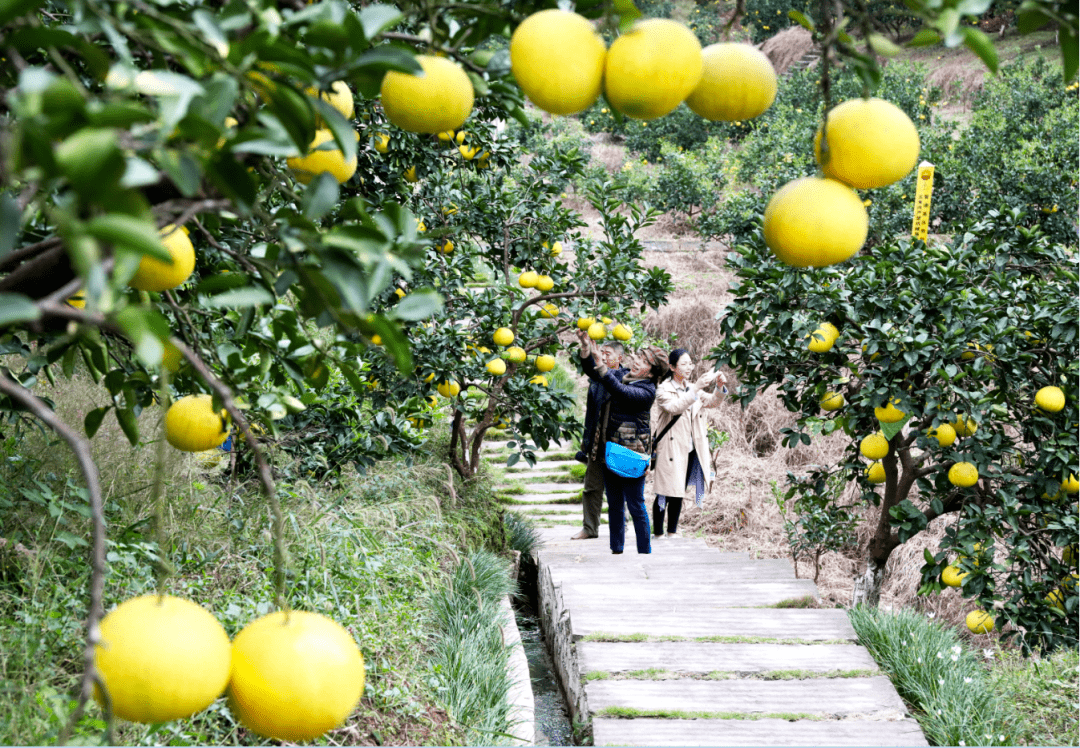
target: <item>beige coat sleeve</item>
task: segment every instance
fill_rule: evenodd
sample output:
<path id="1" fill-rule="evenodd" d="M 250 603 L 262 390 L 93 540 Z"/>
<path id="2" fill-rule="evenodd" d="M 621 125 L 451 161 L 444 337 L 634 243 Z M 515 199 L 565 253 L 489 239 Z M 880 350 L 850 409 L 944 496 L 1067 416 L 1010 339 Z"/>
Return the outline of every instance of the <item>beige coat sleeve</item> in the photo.
<path id="1" fill-rule="evenodd" d="M 672 416 L 683 413 L 696 401 L 695 392 L 691 390 L 681 391 L 677 389 L 673 379 L 664 382 L 657 388 L 656 403 L 662 413 L 666 413 Z"/>

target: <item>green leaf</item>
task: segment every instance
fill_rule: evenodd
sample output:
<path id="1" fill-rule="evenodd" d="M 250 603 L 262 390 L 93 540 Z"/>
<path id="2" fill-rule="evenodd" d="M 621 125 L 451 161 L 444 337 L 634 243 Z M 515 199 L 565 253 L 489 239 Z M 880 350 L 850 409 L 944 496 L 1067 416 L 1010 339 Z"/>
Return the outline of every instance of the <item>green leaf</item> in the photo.
<path id="1" fill-rule="evenodd" d="M 41 316 L 41 311 L 30 298 L 22 294 L 8 293 L 0 293 L 0 328 L 16 323 L 38 320 Z"/>
<path id="2" fill-rule="evenodd" d="M 892 57 L 898 54 L 901 50 L 901 48 L 883 35 L 875 33 L 871 33 L 868 38 L 869 44 L 876 54 L 887 57 Z"/>
<path id="3" fill-rule="evenodd" d="M 620 33 L 626 33 L 643 14 L 637 8 L 632 0 L 615 0 L 613 7 L 616 13 L 619 17 L 619 27 Z"/>
<path id="4" fill-rule="evenodd" d="M 196 293 L 207 295 L 247 285 L 249 282 L 249 278 L 246 274 L 237 272 L 221 272 L 203 279 L 199 283 L 196 287 Z"/>
<path id="5" fill-rule="evenodd" d="M 1032 33 L 1040 29 L 1052 20 L 1037 3 L 1029 0 L 1022 4 L 1016 13 L 1017 26 L 1020 33 L 1024 35 Z"/>
<path id="6" fill-rule="evenodd" d="M 422 68 L 416 60 L 414 55 L 407 51 L 396 47 L 379 47 L 366 52 L 350 64 L 349 70 L 357 70 L 372 68 L 380 71 L 393 70 L 404 73 L 417 74 L 422 73 Z"/>
<path id="7" fill-rule="evenodd" d="M 16 17 L 28 14 L 34 11 L 44 3 L 44 0 L 0 0 L 0 26 L 5 25 Z"/>
<path id="8" fill-rule="evenodd" d="M 162 242 L 157 228 L 150 221 L 125 214 L 105 214 L 94 218 L 84 225 L 86 232 L 97 239 L 132 251 L 142 255 L 148 255 L 165 262 L 171 262 L 171 257 Z"/>
<path id="9" fill-rule="evenodd" d="M 809 31 L 813 32 L 815 28 L 813 21 L 806 15 L 796 10 L 788 10 L 788 17 Z"/>
<path id="10" fill-rule="evenodd" d="M 405 17 L 397 8 L 389 5 L 376 4 L 363 7 L 358 14 L 365 38 L 370 41 L 381 32 L 400 22 Z"/>
<path id="11" fill-rule="evenodd" d="M 274 298 L 266 289 L 258 286 L 251 286 L 244 288 L 238 289 L 207 298 L 204 302 L 206 306 L 212 308 L 236 308 L 254 306 L 264 304 L 274 304 Z"/>
<path id="12" fill-rule="evenodd" d="M 14 198 L 7 194 L 1 194 L 0 199 L 0 259 L 2 259 L 12 251 L 19 233 L 20 225 L 20 213 L 18 204 Z"/>
<path id="13" fill-rule="evenodd" d="M 320 97 L 312 100 L 327 127 L 331 130 L 338 148 L 342 153 L 345 161 L 349 161 L 355 157 L 357 144 L 357 132 L 349 122 L 331 105 Z"/>
<path id="14" fill-rule="evenodd" d="M 397 318 L 412 321 L 424 319 L 433 315 L 441 310 L 443 300 L 441 296 L 432 290 L 424 289 L 406 295 L 394 308 L 394 313 Z"/>
<path id="15" fill-rule="evenodd" d="M 933 565 L 937 563 L 933 556 L 930 552 L 928 548 L 924 548 L 924 559 L 926 563 Z"/>
<path id="16" fill-rule="evenodd" d="M 998 60 L 995 47 L 987 35 L 975 27 L 967 26 L 963 28 L 964 44 L 981 59 L 992 73 L 997 74 L 998 70 Z"/>
<path id="17" fill-rule="evenodd" d="M 336 179 L 330 173 L 323 173 L 307 185 L 302 196 L 301 207 L 304 215 L 313 221 L 318 220 L 337 205 L 340 195 L 340 188 Z"/>
<path id="18" fill-rule="evenodd" d="M 904 425 L 913 417 L 910 413 L 901 420 L 893 423 L 884 423 L 879 421 L 881 428 L 881 430 L 886 439 L 891 441 L 894 436 L 901 431 Z"/>
<path id="19" fill-rule="evenodd" d="M 126 437 L 132 446 L 137 446 L 139 441 L 139 433 L 137 420 L 133 412 L 129 409 L 122 409 L 116 408 L 115 412 L 117 420 Z"/>
<path id="20" fill-rule="evenodd" d="M 160 364 L 164 350 L 163 342 L 169 335 L 169 327 L 167 321 L 153 309 L 129 305 L 115 316 L 115 320 L 135 346 L 135 353 L 146 367 L 152 369 Z"/>
<path id="21" fill-rule="evenodd" d="M 88 413 L 84 420 L 84 428 L 88 438 L 93 438 L 100 426 L 105 416 L 112 406 L 104 406 L 93 410 Z"/>
<path id="22" fill-rule="evenodd" d="M 1080 38 L 1075 27 L 1071 28 L 1062 25 L 1059 31 L 1059 41 L 1062 55 L 1064 83 L 1068 84 L 1076 78 L 1078 73 L 1078 64 L 1080 64 L 1080 46 L 1077 42 Z"/>

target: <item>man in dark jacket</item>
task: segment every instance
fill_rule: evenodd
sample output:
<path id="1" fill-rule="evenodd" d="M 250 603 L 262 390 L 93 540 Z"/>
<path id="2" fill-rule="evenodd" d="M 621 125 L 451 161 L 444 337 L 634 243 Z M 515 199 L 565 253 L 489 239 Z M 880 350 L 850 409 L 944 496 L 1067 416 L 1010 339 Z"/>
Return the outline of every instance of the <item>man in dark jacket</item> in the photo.
<path id="1" fill-rule="evenodd" d="M 582 495 L 583 529 L 570 539 L 590 539 L 598 536 L 604 491 L 604 448 L 609 411 L 609 395 L 602 385 L 590 375 L 581 450 L 574 457 L 587 466 Z M 620 367 L 624 348 L 618 341 L 608 341 L 601 349 L 605 366 L 612 371 L 616 378 L 621 380 L 627 370 Z"/>

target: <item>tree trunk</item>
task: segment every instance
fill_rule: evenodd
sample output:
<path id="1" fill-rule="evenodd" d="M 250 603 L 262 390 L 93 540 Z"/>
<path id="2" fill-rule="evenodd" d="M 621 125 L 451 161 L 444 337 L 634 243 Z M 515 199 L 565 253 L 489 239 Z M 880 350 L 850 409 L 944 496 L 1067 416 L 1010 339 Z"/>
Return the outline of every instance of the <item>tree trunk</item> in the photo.
<path id="1" fill-rule="evenodd" d="M 851 606 L 864 605 L 876 608 L 879 603 L 884 579 L 885 563 L 878 564 L 873 557 L 869 557 L 864 572 L 855 578 L 851 602 Z"/>

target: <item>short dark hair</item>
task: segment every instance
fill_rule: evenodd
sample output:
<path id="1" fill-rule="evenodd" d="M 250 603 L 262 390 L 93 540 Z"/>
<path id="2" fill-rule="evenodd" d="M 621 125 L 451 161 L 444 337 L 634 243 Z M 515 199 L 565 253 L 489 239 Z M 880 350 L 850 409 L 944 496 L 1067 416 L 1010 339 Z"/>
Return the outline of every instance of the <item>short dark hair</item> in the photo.
<path id="1" fill-rule="evenodd" d="M 687 350 L 683 348 L 675 348 L 670 353 L 668 359 L 669 363 L 672 368 L 676 367 L 682 356 L 688 354 Z"/>

